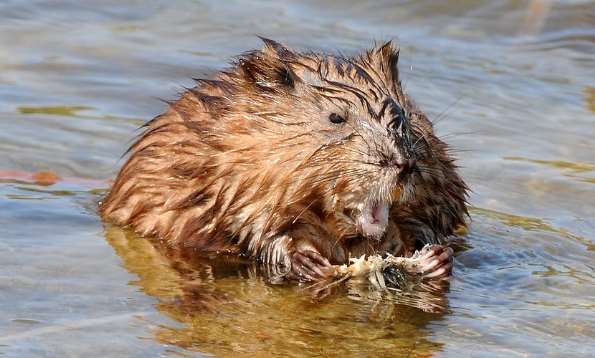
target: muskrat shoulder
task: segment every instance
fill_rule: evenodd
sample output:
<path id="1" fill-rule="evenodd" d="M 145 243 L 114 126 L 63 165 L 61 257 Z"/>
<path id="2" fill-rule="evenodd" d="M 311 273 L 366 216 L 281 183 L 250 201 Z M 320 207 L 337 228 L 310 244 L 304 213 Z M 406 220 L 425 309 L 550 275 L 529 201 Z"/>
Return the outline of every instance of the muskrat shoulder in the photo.
<path id="1" fill-rule="evenodd" d="M 129 158 L 121 169 L 108 195 L 100 205 L 101 215 L 108 221 L 131 228 L 143 235 L 157 237 L 171 244 L 195 250 L 199 254 L 242 255 L 277 268 L 289 277 L 307 280 L 324 276 L 328 265 L 345 263 L 349 257 L 385 252 L 406 257 L 428 242 L 439 245 L 459 226 L 465 223 L 467 189 L 444 142 L 435 136 L 432 124 L 401 88 L 397 66 L 398 52 L 390 42 L 351 58 L 325 54 L 295 52 L 271 40 L 263 39 L 265 48 L 244 54 L 227 70 L 210 79 L 198 79 L 196 87 L 188 90 L 162 114 L 147 123 L 144 132 L 129 150 Z M 449 274 L 453 251 L 436 245 L 435 257 L 429 257 L 428 268 L 436 277 Z"/>

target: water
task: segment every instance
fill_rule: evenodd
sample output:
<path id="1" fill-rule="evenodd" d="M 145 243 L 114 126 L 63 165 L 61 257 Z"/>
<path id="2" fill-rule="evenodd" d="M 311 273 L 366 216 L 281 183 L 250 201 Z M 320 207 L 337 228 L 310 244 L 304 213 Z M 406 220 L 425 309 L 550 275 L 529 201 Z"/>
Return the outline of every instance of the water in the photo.
<path id="1" fill-rule="evenodd" d="M 0 6 L 0 356 L 147 356 L 254 355 L 323 356 L 460 356 L 590 356 L 595 349 L 595 28 L 595 2 L 505 1 L 323 2 L 207 1 L 6 1 Z M 443 117 L 437 129 L 459 152 L 463 174 L 473 190 L 470 229 L 455 264 L 455 275 L 447 292 L 438 297 L 445 311 L 433 313 L 406 302 L 354 287 L 342 289 L 317 303 L 301 287 L 268 285 L 254 268 L 181 259 L 126 231 L 101 224 L 95 206 L 121 162 L 120 157 L 141 123 L 164 110 L 162 99 L 174 99 L 184 86 L 193 86 L 192 77 L 206 76 L 223 67 L 230 57 L 261 45 L 255 34 L 271 37 L 294 47 L 354 53 L 371 45 L 372 40 L 398 39 L 401 47 L 401 73 L 406 88 L 433 118 Z M 63 179 L 55 181 L 50 174 L 33 179 L 29 173 L 51 171 Z"/>

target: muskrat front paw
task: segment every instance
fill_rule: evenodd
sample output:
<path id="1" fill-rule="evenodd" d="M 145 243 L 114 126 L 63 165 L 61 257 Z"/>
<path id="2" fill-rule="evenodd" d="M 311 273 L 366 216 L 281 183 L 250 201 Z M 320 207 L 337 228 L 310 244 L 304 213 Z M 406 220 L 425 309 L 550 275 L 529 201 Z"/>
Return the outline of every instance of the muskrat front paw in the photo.
<path id="1" fill-rule="evenodd" d="M 303 251 L 296 251 L 291 258 L 291 267 L 290 278 L 302 281 L 315 281 L 327 278 L 332 275 L 331 264 L 327 259 L 315 251 L 309 250 L 305 250 Z"/>
<path id="2" fill-rule="evenodd" d="M 416 268 L 417 272 L 421 274 L 423 278 L 430 279 L 437 279 L 446 277 L 451 274 L 453 266 L 453 251 L 450 247 L 439 245 L 433 245 L 422 251 L 417 263 Z"/>

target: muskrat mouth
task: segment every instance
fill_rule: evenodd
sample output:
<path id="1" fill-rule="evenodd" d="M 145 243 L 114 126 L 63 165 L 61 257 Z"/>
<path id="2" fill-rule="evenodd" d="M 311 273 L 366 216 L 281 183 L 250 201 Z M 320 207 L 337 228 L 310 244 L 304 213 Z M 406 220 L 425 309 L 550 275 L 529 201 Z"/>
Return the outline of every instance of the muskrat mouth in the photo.
<path id="1" fill-rule="evenodd" d="M 386 202 L 372 202 L 360 205 L 359 211 L 359 215 L 357 219 L 358 225 L 363 235 L 372 238 L 380 238 L 384 233 L 388 224 L 389 211 L 390 205 Z"/>

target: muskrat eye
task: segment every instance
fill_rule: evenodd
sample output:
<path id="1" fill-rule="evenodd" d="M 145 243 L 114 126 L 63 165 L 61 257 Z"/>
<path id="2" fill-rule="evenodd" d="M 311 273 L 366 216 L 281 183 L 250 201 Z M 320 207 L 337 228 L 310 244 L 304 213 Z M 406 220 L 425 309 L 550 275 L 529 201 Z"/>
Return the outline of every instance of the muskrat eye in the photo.
<path id="1" fill-rule="evenodd" d="M 330 123 L 331 122 L 335 124 L 339 124 L 342 123 L 346 121 L 344 117 L 335 113 L 331 113 L 329 116 Z"/>

